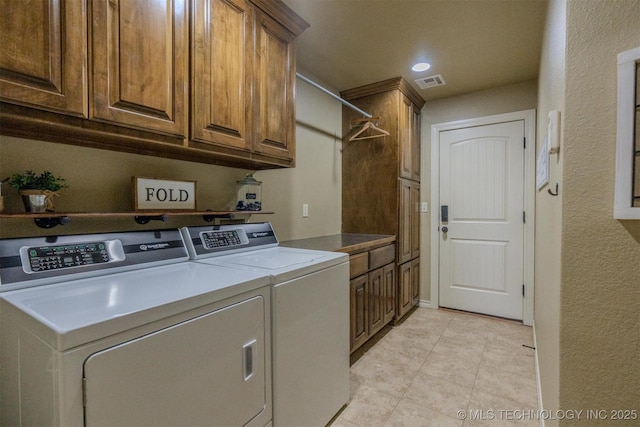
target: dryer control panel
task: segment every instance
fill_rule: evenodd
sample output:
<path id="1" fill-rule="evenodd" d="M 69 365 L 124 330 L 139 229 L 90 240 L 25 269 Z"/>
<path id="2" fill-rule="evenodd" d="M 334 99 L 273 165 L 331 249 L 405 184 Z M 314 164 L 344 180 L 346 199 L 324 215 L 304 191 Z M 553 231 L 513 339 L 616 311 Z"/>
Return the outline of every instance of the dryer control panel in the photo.
<path id="1" fill-rule="evenodd" d="M 214 256 L 224 255 L 252 250 L 278 246 L 278 241 L 270 222 L 260 223 L 226 224 L 207 226 L 184 227 L 180 230 L 191 259 L 199 259 Z"/>

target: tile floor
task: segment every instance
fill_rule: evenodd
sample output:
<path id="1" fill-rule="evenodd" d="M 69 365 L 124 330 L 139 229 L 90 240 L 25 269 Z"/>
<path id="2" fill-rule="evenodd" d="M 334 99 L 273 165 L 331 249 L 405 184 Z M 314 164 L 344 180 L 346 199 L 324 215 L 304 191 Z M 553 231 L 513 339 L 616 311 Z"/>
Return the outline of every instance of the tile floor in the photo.
<path id="1" fill-rule="evenodd" d="M 394 327 L 352 365 L 350 370 L 351 402 L 333 422 L 332 427 L 407 426 L 461 426 L 466 427 L 539 426 L 539 421 L 531 419 L 538 407 L 534 355 L 534 350 L 522 345 L 533 346 L 533 329 L 516 322 L 445 310 L 418 308 L 401 324 Z M 458 416 L 458 410 L 467 415 L 465 421 Z"/>

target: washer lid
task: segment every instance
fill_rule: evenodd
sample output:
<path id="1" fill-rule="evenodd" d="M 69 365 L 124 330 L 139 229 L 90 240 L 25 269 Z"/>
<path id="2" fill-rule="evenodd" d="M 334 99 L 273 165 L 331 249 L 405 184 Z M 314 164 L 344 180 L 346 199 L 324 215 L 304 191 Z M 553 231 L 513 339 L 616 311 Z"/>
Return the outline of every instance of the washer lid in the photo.
<path id="1" fill-rule="evenodd" d="M 348 255 L 344 253 L 311 250 L 283 247 L 276 247 L 196 260 L 199 262 L 212 265 L 225 266 L 239 270 L 260 272 L 271 275 L 271 284 L 276 284 L 322 270 L 348 261 Z"/>
<path id="2" fill-rule="evenodd" d="M 226 259 L 229 265 L 235 265 L 245 267 L 254 267 L 269 270 L 276 270 L 290 268 L 320 261 L 327 257 L 326 252 L 314 252 L 298 250 L 290 250 L 280 247 L 273 250 L 266 250 L 256 251 L 230 256 Z"/>
<path id="3" fill-rule="evenodd" d="M 269 284 L 269 276 L 263 273 L 185 262 L 177 264 L 72 281 L 50 285 L 5 292 L 0 295 L 0 311 L 19 317 L 21 324 L 33 331 L 50 345 L 59 350 L 67 349 L 200 307 Z"/>

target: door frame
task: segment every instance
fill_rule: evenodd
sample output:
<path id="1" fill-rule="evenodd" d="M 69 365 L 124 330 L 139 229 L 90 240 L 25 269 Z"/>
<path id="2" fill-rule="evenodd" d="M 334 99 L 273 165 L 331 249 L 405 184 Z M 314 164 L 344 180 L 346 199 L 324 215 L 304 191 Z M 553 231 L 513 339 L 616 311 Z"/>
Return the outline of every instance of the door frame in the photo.
<path id="1" fill-rule="evenodd" d="M 430 243 L 431 248 L 430 289 L 430 307 L 439 308 L 439 242 L 440 238 L 439 227 L 439 195 L 440 182 L 439 177 L 440 149 L 440 132 L 478 126 L 496 124 L 520 120 L 524 120 L 524 131 L 526 142 L 524 157 L 525 166 L 524 175 L 524 209 L 526 213 L 526 221 L 524 225 L 524 258 L 523 263 L 524 273 L 523 324 L 531 326 L 533 322 L 534 298 L 534 265 L 535 207 L 535 168 L 536 134 L 536 109 L 531 109 L 509 113 L 435 124 L 431 125 L 431 194 L 430 198 L 431 212 L 430 220 L 432 228 Z"/>

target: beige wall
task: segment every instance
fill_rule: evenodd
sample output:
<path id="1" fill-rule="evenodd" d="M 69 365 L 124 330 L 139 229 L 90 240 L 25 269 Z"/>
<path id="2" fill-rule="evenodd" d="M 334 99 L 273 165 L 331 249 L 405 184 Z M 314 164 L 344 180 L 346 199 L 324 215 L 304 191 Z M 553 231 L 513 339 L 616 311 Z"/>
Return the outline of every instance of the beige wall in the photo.
<path id="1" fill-rule="evenodd" d="M 102 212 L 131 211 L 133 206 L 131 176 L 154 177 L 181 180 L 197 180 L 197 209 L 226 210 L 233 202 L 235 195 L 235 181 L 242 178 L 246 172 L 242 170 L 146 156 L 85 148 L 68 145 L 0 136 L 0 177 L 5 178 L 13 173 L 31 169 L 37 172 L 48 170 L 65 178 L 71 188 L 59 190 L 60 196 L 55 202 L 57 211 Z M 54 234 L 69 234 L 87 232 L 176 227 L 186 222 L 172 216 L 167 223 L 154 222 L 144 226 L 137 225 L 132 219 L 98 218 L 87 219 L 75 218 L 68 225 L 47 230 L 37 228 L 31 220 L 0 219 L 0 237 Z M 4 183 L 3 191 L 6 212 L 22 212 L 23 208 L 16 191 Z M 198 219 L 191 219 L 197 223 L 206 224 Z M 254 218 L 269 218 L 266 216 L 255 216 Z"/>
<path id="2" fill-rule="evenodd" d="M 537 81 L 528 81 L 476 92 L 464 95 L 425 103 L 421 111 L 421 178 L 421 201 L 430 201 L 431 161 L 431 125 L 467 119 L 525 110 L 535 109 L 537 100 Z M 431 232 L 430 213 L 421 213 L 421 270 L 420 299 L 424 302 L 430 301 L 430 285 L 431 263 L 430 246 Z M 438 208 L 430 205 L 429 209 Z"/>
<path id="3" fill-rule="evenodd" d="M 560 408 L 640 409 L 640 221 L 621 221 L 613 219 L 613 206 L 616 128 L 617 53 L 640 46 L 640 0 L 601 1 L 597 0 L 568 0 L 567 7 L 566 81 L 564 133 L 564 164 L 563 177 L 560 317 Z M 638 420 L 623 423 L 606 420 L 589 425 L 638 425 Z"/>
<path id="4" fill-rule="evenodd" d="M 295 169 L 285 171 L 279 170 L 260 171 L 255 174 L 255 178 L 263 182 L 264 209 L 277 211 L 277 215 L 270 217 L 280 241 L 341 233 L 341 181 L 342 108 L 339 102 L 298 79 L 296 99 L 296 133 L 298 154 Z M 306 218 L 302 217 L 302 203 L 308 204 L 310 215 Z"/>
<path id="5" fill-rule="evenodd" d="M 537 354 L 539 363 L 543 408 L 556 411 L 559 407 L 559 373 L 560 299 L 561 247 L 562 205 L 564 190 L 562 183 L 562 160 L 565 151 L 563 147 L 559 154 L 550 156 L 549 186 L 555 190 L 555 183 L 559 183 L 559 197 L 554 197 L 547 193 L 548 186 L 536 193 L 536 228 L 534 326 L 538 343 Z M 550 110 L 560 110 L 562 123 L 564 118 L 565 74 L 566 0 L 552 0 L 548 7 L 542 51 L 539 79 L 537 136 L 536 153 L 539 153 L 541 145 L 547 132 L 547 119 Z M 550 420 L 546 425 L 556 425 L 555 420 Z M 564 129 L 561 123 L 561 133 Z"/>
<path id="6" fill-rule="evenodd" d="M 245 170 L 167 159 L 0 136 L 0 180 L 14 173 L 30 169 L 37 171 L 48 170 L 67 179 L 70 189 L 61 190 L 56 211 L 126 211 L 132 209 L 131 176 L 138 176 L 197 181 L 197 209 L 227 210 L 235 204 L 235 182 L 250 172 Z M 275 211 L 275 215 L 253 215 L 251 221 L 272 221 L 280 239 L 285 240 L 340 232 L 341 191 L 339 143 L 341 132 L 341 104 L 298 81 L 296 105 L 298 111 L 297 140 L 297 168 L 257 172 L 254 177 L 263 181 L 263 209 Z M 20 236 L 177 227 L 190 224 L 207 224 L 198 217 L 171 217 L 167 223 L 155 222 L 142 226 L 129 219 L 100 218 L 96 219 L 73 219 L 68 225 L 47 230 L 40 229 L 29 220 L 0 219 L 0 238 Z M 4 183 L 2 190 L 6 212 L 23 212 L 17 192 Z M 301 220 L 302 202 L 308 203 L 310 208 L 309 218 Z M 338 139 L 331 137 L 336 132 Z"/>

